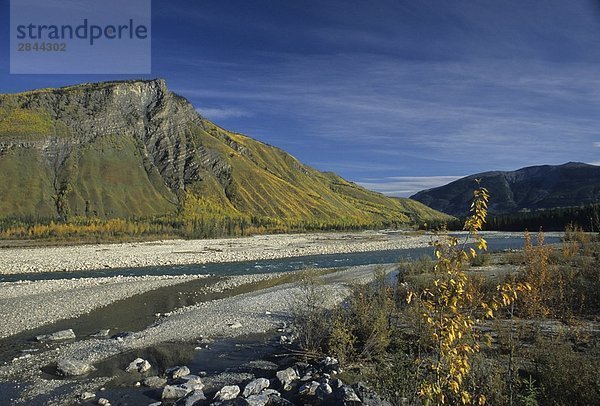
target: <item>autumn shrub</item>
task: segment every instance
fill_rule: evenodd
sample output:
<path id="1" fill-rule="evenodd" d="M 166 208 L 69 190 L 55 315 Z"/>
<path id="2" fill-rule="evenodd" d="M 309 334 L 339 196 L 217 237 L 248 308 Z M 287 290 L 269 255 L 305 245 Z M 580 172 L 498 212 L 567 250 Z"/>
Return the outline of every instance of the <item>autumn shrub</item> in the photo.
<path id="1" fill-rule="evenodd" d="M 347 360 L 351 358 L 357 360 L 369 360 L 378 359 L 384 355 L 390 344 L 392 335 L 391 318 L 394 312 L 394 303 L 392 299 L 392 292 L 386 280 L 386 274 L 382 271 L 376 271 L 374 282 L 364 285 L 354 286 L 351 294 L 344 305 L 336 311 L 328 341 L 328 350 L 342 360 Z"/>
<path id="2" fill-rule="evenodd" d="M 585 242 L 586 238 L 571 237 L 571 241 L 564 244 L 562 250 L 555 250 L 543 244 L 543 234 L 539 232 L 537 244 L 533 245 L 530 236 L 526 232 L 522 270 L 518 273 L 517 280 L 530 284 L 531 290 L 520 296 L 516 305 L 516 314 L 521 317 L 536 318 L 552 317 L 560 320 L 567 321 L 576 316 L 600 314 L 600 248 L 595 242 Z M 565 256 L 565 246 L 567 251 Z"/>
<path id="3" fill-rule="evenodd" d="M 486 403 L 486 394 L 474 392 L 467 383 L 472 371 L 472 357 L 480 351 L 480 333 L 476 328 L 477 320 L 483 318 L 493 318 L 499 309 L 510 305 L 517 297 L 517 292 L 527 289 L 527 285 L 506 283 L 498 286 L 493 297 L 482 300 L 476 295 L 472 281 L 465 271 L 465 264 L 478 255 L 475 248 L 467 248 L 467 242 L 470 237 L 475 238 L 477 249 L 485 251 L 487 247 L 486 241 L 479 233 L 485 223 L 487 214 L 488 191 L 480 186 L 474 193 L 474 198 L 471 207 L 471 216 L 466 219 L 464 229 L 469 232 L 462 244 L 454 237 L 448 235 L 434 243 L 436 261 L 433 284 L 425 289 L 408 292 L 408 302 L 415 300 L 425 327 L 424 354 L 417 359 L 429 372 L 420 384 L 419 395 L 425 403 L 448 404 Z"/>
<path id="4" fill-rule="evenodd" d="M 537 235 L 537 241 L 536 245 L 533 244 L 529 233 L 525 231 L 525 241 L 523 250 L 524 262 L 524 266 L 522 271 L 518 278 L 521 281 L 529 284 L 530 289 L 522 294 L 517 300 L 517 314 L 522 317 L 546 317 L 550 312 L 548 305 L 548 292 L 554 282 L 550 276 L 550 267 L 549 258 L 553 247 L 544 246 L 544 234 L 540 231 Z"/>
<path id="5" fill-rule="evenodd" d="M 429 274 L 433 272 L 436 263 L 434 259 L 428 256 L 422 256 L 415 260 L 404 261 L 399 264 L 399 271 L 401 275 L 412 275 Z"/>
<path id="6" fill-rule="evenodd" d="M 592 235 L 585 232 L 581 226 L 571 223 L 565 227 L 565 230 L 563 240 L 567 242 L 572 242 L 582 244 L 586 244 L 590 243 L 592 239 Z"/>
<path id="7" fill-rule="evenodd" d="M 481 267 L 490 265 L 492 257 L 490 253 L 484 252 L 476 256 L 469 259 L 469 264 L 474 267 Z"/>

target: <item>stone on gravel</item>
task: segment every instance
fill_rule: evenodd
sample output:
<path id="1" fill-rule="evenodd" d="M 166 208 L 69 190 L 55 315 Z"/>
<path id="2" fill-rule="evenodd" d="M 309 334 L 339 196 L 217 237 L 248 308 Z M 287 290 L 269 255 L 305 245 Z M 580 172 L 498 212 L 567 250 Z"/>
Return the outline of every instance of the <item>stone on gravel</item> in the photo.
<path id="1" fill-rule="evenodd" d="M 190 369 L 186 366 L 176 366 L 166 370 L 166 373 L 173 379 L 178 379 L 182 377 L 190 374 Z"/>
<path id="2" fill-rule="evenodd" d="M 185 387 L 181 385 L 166 385 L 163 389 L 161 397 L 164 400 L 169 400 L 178 399 L 182 398 L 192 391 L 192 389 Z"/>
<path id="3" fill-rule="evenodd" d="M 199 385 L 204 386 L 204 385 L 201 378 L 199 376 L 190 374 L 182 377 L 180 379 L 186 383 L 193 385 Z"/>
<path id="4" fill-rule="evenodd" d="M 177 406 L 193 406 L 197 404 L 198 402 L 202 402 L 206 401 L 206 398 L 203 392 L 204 391 L 197 389 L 199 390 L 194 390 L 186 395 L 184 398 L 178 400 L 176 403 Z"/>
<path id="5" fill-rule="evenodd" d="M 129 373 L 133 372 L 137 372 L 144 373 L 150 370 L 151 369 L 151 365 L 148 361 L 141 358 L 137 358 L 129 364 L 125 371 Z"/>
<path id="6" fill-rule="evenodd" d="M 165 378 L 162 378 L 158 376 L 152 376 L 145 378 L 142 382 L 142 384 L 147 387 L 154 388 L 161 388 L 166 385 L 167 381 Z"/>
<path id="7" fill-rule="evenodd" d="M 252 395 L 256 395 L 261 393 L 263 389 L 267 389 L 270 385 L 270 381 L 265 378 L 258 378 L 248 383 L 244 389 L 242 396 L 246 398 Z"/>
<path id="8" fill-rule="evenodd" d="M 204 388 L 204 384 L 201 382 L 193 381 L 189 381 L 191 382 L 186 382 L 178 386 L 188 389 L 190 392 L 196 390 L 201 390 Z"/>
<path id="9" fill-rule="evenodd" d="M 88 392 L 83 392 L 80 396 L 80 400 L 84 401 L 92 399 L 94 399 L 96 395 L 94 393 Z"/>
<path id="10" fill-rule="evenodd" d="M 339 369 L 339 363 L 337 359 L 329 356 L 325 358 L 320 362 L 321 368 L 322 368 L 324 372 L 326 372 L 330 373 Z"/>
<path id="11" fill-rule="evenodd" d="M 331 387 L 328 383 L 323 383 L 321 384 L 320 384 L 316 391 L 316 394 L 319 399 L 326 399 L 327 397 L 333 393 L 333 389 Z"/>
<path id="12" fill-rule="evenodd" d="M 77 337 L 72 329 L 68 329 L 49 334 L 36 336 L 36 340 L 40 342 L 51 341 L 60 341 L 74 339 Z"/>
<path id="13" fill-rule="evenodd" d="M 84 375 L 96 369 L 91 365 L 85 362 L 80 360 L 70 359 L 60 359 L 57 364 L 57 372 L 59 375 L 67 377 Z"/>
<path id="14" fill-rule="evenodd" d="M 100 398 L 97 402 L 98 405 L 101 406 L 110 406 L 110 401 L 108 399 L 104 398 Z"/>
<path id="15" fill-rule="evenodd" d="M 240 391 L 240 390 L 239 386 L 235 385 L 227 385 L 229 386 L 225 386 L 218 391 L 214 396 L 214 400 L 221 401 L 225 401 L 234 399 L 239 395 Z"/>
<path id="16" fill-rule="evenodd" d="M 304 384 L 300 387 L 298 392 L 300 395 L 307 396 L 314 396 L 316 393 L 316 391 L 320 384 L 319 383 L 315 381 L 311 381 Z"/>
<path id="17" fill-rule="evenodd" d="M 241 323 L 237 322 L 233 323 L 230 323 L 228 326 L 233 329 L 243 328 L 241 327 L 243 327 Z"/>
<path id="18" fill-rule="evenodd" d="M 295 381 L 299 379 L 299 377 L 295 369 L 289 367 L 289 368 L 277 372 L 276 375 L 284 390 L 288 391 L 292 389 L 291 384 Z"/>

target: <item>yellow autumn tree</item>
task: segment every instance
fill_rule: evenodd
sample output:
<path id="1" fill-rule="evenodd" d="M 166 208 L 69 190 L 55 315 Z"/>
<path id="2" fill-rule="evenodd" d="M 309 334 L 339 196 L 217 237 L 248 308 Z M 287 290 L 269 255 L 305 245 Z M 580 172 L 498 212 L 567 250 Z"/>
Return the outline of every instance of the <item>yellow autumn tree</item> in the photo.
<path id="1" fill-rule="evenodd" d="M 486 398 L 481 394 L 476 400 L 467 388 L 466 381 L 471 369 L 471 357 L 480 350 L 481 338 L 474 327 L 480 318 L 493 318 L 495 311 L 504 306 L 508 306 L 516 299 L 518 291 L 528 287 L 520 284 L 506 284 L 497 286 L 497 296 L 484 301 L 479 301 L 479 296 L 475 294 L 473 283 L 465 271 L 465 265 L 480 252 L 487 250 L 487 243 L 479 233 L 486 221 L 489 192 L 478 184 L 471 206 L 471 213 L 464 225 L 464 230 L 468 232 L 461 244 L 456 237 L 447 235 L 434 242 L 436 262 L 432 286 L 417 292 L 410 292 L 408 296 L 409 302 L 416 300 L 427 332 L 423 342 L 428 343 L 427 356 L 417 361 L 429 371 L 417 391 L 425 404 L 485 404 Z M 475 240 L 474 246 L 467 249 L 469 241 Z"/>

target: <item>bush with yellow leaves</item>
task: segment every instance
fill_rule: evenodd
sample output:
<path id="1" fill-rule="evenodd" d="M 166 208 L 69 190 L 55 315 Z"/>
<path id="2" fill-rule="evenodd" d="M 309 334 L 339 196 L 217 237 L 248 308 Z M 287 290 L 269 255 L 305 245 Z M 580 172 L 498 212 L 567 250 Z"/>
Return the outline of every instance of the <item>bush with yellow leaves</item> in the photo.
<path id="1" fill-rule="evenodd" d="M 428 372 L 417 392 L 425 404 L 483 404 L 487 401 L 484 395 L 478 395 L 475 400 L 467 387 L 467 378 L 471 371 L 471 357 L 479 351 L 482 338 L 475 329 L 477 322 L 485 318 L 493 318 L 496 311 L 503 307 L 508 306 L 517 298 L 517 292 L 528 289 L 526 284 L 509 283 L 498 285 L 494 297 L 484 300 L 474 293 L 473 282 L 464 270 L 465 264 L 477 256 L 479 252 L 487 250 L 487 244 L 484 238 L 479 234 L 486 220 L 489 192 L 478 184 L 471 207 L 471 216 L 465 221 L 464 230 L 468 232 L 464 242 L 460 243 L 456 237 L 449 236 L 434 242 L 436 261 L 433 284 L 419 292 L 408 292 L 408 302 L 415 301 L 422 319 L 426 327 L 426 337 L 422 337 L 422 341 L 427 347 L 425 353 L 417 362 L 425 367 Z M 474 238 L 476 248 L 467 248 L 469 238 Z"/>

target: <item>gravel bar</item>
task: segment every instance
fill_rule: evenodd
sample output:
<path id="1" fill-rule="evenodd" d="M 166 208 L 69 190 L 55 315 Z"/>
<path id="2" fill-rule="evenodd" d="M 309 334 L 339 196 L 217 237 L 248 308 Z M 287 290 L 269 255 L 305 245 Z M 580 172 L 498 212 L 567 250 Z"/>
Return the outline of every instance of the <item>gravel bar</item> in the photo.
<path id="1" fill-rule="evenodd" d="M 326 254 L 345 253 L 414 248 L 427 246 L 432 241 L 432 236 L 396 231 L 365 231 L 363 232 L 264 235 L 240 238 L 193 240 L 174 240 L 149 242 L 30 248 L 0 248 L 0 274 L 10 274 L 92 270 L 107 268 L 127 268 L 134 267 L 180 265 L 247 261 Z"/>
<path id="2" fill-rule="evenodd" d="M 289 283 L 181 308 L 161 318 L 155 323 L 145 329 L 129 335 L 120 340 L 90 338 L 73 342 L 61 344 L 44 351 L 17 358 L 0 366 L 0 382 L 28 382 L 21 396 L 21 402 L 25 403 L 41 395 L 47 395 L 62 387 L 72 387 L 75 383 L 77 388 L 74 396 L 84 390 L 94 391 L 111 378 L 52 380 L 44 379 L 40 368 L 62 359 L 77 360 L 90 364 L 96 364 L 115 355 L 138 350 L 166 342 L 191 342 L 199 337 L 216 338 L 224 338 L 272 331 L 279 327 L 282 321 L 290 321 L 295 309 L 302 305 L 300 283 Z M 367 265 L 353 267 L 324 275 L 323 282 L 319 287 L 322 291 L 322 297 L 327 298 L 326 306 L 335 306 L 349 294 L 351 284 L 372 281 L 375 269 L 382 269 L 388 272 L 396 270 L 398 265 Z M 227 278 L 220 288 L 227 288 L 231 283 L 236 284 L 255 282 L 262 279 L 274 277 L 273 274 L 262 275 L 240 276 Z M 72 402 L 77 403 L 73 397 Z"/>

